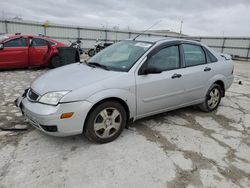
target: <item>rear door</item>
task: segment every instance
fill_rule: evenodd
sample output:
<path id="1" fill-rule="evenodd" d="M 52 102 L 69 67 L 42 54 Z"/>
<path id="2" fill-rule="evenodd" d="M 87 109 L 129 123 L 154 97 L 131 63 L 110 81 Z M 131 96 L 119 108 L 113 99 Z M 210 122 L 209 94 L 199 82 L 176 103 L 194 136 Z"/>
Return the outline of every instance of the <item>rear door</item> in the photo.
<path id="1" fill-rule="evenodd" d="M 21 38 L 17 38 L 9 40 L 3 43 L 3 49 L 0 49 L 0 69 L 4 69 L 21 68 L 28 67 L 28 49 L 27 38 L 25 37 L 19 37 Z"/>
<path id="2" fill-rule="evenodd" d="M 194 44 L 186 43 L 181 45 L 184 56 L 184 61 L 185 67 L 183 70 L 183 76 L 185 84 L 185 93 L 187 102 L 192 102 L 198 101 L 205 98 L 206 88 L 208 82 L 213 75 L 215 70 L 211 67 L 211 64 L 208 64 L 206 58 L 206 54 L 204 50 L 200 45 L 196 44 Z"/>
<path id="3" fill-rule="evenodd" d="M 37 66 L 46 65 L 48 62 L 49 55 L 51 47 L 50 46 L 48 41 L 41 38 L 31 38 L 30 41 L 29 54 L 29 58 L 30 66 Z"/>

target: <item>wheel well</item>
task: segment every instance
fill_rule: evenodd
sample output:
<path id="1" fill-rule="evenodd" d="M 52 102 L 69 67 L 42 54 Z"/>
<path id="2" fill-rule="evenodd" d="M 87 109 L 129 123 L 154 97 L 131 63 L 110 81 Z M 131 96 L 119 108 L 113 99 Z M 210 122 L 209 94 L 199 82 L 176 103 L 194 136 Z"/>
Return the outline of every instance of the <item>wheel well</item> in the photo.
<path id="1" fill-rule="evenodd" d="M 53 55 L 49 58 L 49 64 L 53 58 L 60 55 L 56 54 L 55 54 Z"/>
<path id="2" fill-rule="evenodd" d="M 55 57 L 59 57 L 59 54 L 55 54 L 51 56 L 48 60 L 48 66 L 52 67 L 52 59 Z"/>
<path id="3" fill-rule="evenodd" d="M 222 91 L 222 97 L 226 96 L 225 95 L 225 87 L 223 81 L 219 80 L 213 83 L 220 85 L 219 86 L 221 87 Z"/>
<path id="4" fill-rule="evenodd" d="M 115 97 L 109 97 L 111 98 L 107 98 L 102 100 L 98 102 L 93 106 L 92 107 L 88 113 L 84 123 L 83 131 L 85 131 L 86 126 L 85 125 L 90 114 L 94 109 L 95 107 L 104 102 L 111 101 L 115 101 L 121 104 L 124 108 L 127 115 L 127 124 L 130 118 L 130 113 L 129 108 L 126 102 L 123 100 L 119 98 Z"/>

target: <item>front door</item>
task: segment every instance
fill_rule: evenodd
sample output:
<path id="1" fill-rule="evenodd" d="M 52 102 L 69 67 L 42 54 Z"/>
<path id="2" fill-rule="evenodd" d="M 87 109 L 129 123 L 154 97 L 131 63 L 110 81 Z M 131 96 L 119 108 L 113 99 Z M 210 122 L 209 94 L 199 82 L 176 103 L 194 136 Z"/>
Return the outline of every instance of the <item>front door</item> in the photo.
<path id="1" fill-rule="evenodd" d="M 3 47 L 4 48 L 0 49 L 0 69 L 6 69 L 19 68 L 23 68 L 28 66 L 28 47 L 27 43 L 26 38 L 22 37 L 18 38 L 14 38 L 16 39 L 9 40 L 3 43 Z"/>
<path id="2" fill-rule="evenodd" d="M 164 111 L 175 107 L 185 102 L 184 97 L 185 86 L 183 81 L 182 72 L 183 71 L 180 67 L 181 62 L 179 46 L 175 45 L 173 46 L 164 47 L 158 50 L 149 57 L 145 63 L 149 70 L 157 70 L 162 72 L 160 73 L 151 73 L 139 75 L 136 76 L 137 100 L 137 117 L 140 118 L 146 116 Z"/>

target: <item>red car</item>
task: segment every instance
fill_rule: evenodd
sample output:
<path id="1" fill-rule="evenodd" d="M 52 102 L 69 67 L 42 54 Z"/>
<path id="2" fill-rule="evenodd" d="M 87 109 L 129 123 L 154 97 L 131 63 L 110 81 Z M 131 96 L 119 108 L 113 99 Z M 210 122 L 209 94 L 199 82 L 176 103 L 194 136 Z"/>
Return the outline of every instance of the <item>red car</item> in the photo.
<path id="1" fill-rule="evenodd" d="M 36 36 L 17 34 L 13 35 L 9 34 L 0 35 L 0 69 L 26 68 L 29 67 L 43 67 L 41 66 L 57 67 L 59 62 L 58 57 L 58 47 L 65 47 L 66 45 L 62 43 L 56 41 L 50 38 L 42 36 Z"/>

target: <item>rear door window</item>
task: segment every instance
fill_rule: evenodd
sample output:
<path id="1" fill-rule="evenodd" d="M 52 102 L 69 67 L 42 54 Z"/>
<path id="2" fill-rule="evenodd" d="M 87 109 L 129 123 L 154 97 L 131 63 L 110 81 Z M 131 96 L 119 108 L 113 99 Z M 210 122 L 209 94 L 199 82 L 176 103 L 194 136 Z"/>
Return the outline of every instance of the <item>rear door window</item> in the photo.
<path id="1" fill-rule="evenodd" d="M 5 48 L 14 47 L 26 47 L 27 46 L 26 39 L 27 38 L 19 38 L 15 39 L 5 42 L 4 45 Z"/>
<path id="2" fill-rule="evenodd" d="M 44 46 L 48 46 L 48 41 L 45 40 L 40 38 L 33 38 L 31 44 L 32 47 Z"/>
<path id="3" fill-rule="evenodd" d="M 186 68 L 187 67 L 199 65 L 205 64 L 206 62 L 206 57 L 204 52 L 201 46 L 197 45 L 189 44 L 183 44 L 184 56 Z"/>

